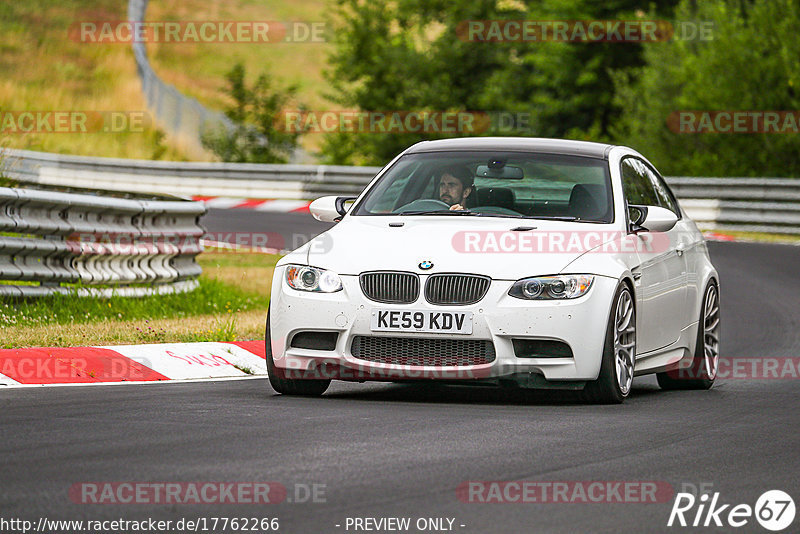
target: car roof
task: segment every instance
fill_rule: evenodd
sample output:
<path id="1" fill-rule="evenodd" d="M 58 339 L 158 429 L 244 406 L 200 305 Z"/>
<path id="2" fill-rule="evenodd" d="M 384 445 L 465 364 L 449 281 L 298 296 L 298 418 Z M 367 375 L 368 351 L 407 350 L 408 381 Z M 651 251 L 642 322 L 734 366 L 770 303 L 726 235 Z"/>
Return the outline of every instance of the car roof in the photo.
<path id="1" fill-rule="evenodd" d="M 615 145 L 583 141 L 543 138 L 515 137 L 464 137 L 420 142 L 409 148 L 406 152 L 408 154 L 428 152 L 471 150 L 487 150 L 533 152 L 563 155 L 571 155 L 607 159 L 609 152 Z"/>

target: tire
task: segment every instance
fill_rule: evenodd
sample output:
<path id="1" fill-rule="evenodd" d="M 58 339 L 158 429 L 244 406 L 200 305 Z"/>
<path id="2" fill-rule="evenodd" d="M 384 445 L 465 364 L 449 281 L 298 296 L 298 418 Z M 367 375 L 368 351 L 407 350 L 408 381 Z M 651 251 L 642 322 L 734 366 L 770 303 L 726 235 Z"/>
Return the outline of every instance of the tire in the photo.
<path id="1" fill-rule="evenodd" d="M 657 380 L 660 387 L 665 390 L 706 390 L 711 388 L 716 378 L 718 369 L 719 349 L 719 334 L 720 320 L 719 291 L 716 283 L 713 279 L 708 285 L 704 293 L 698 324 L 697 338 L 690 367 L 678 369 L 657 373 Z"/>
<path id="2" fill-rule="evenodd" d="M 632 292 L 627 284 L 621 283 L 615 292 L 608 321 L 600 371 L 597 379 L 587 384 L 583 391 L 583 397 L 586 401 L 597 404 L 620 404 L 629 395 L 634 371 L 636 348 L 636 325 L 635 304 Z"/>
<path id="3" fill-rule="evenodd" d="M 329 379 L 301 379 L 286 378 L 286 374 L 285 370 L 275 366 L 272 353 L 271 345 L 269 309 L 268 309 L 266 325 L 265 340 L 265 352 L 269 383 L 274 390 L 278 393 L 286 395 L 307 396 L 321 396 L 328 388 L 331 382 Z"/>

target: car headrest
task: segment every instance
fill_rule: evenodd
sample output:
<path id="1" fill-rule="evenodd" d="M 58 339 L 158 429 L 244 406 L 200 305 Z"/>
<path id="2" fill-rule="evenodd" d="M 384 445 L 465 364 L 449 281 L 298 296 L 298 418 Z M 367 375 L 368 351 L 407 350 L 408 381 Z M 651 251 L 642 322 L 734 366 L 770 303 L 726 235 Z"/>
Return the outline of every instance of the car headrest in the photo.
<path id="1" fill-rule="evenodd" d="M 569 215 L 585 219 L 602 219 L 606 214 L 608 210 L 608 205 L 607 198 L 604 186 L 600 184 L 578 184 L 572 187 L 569 202 Z"/>
<path id="2" fill-rule="evenodd" d="M 492 206 L 501 207 L 509 209 L 514 209 L 515 203 L 515 195 L 512 189 L 501 187 L 493 187 L 489 188 L 482 188 L 477 190 L 477 206 Z"/>

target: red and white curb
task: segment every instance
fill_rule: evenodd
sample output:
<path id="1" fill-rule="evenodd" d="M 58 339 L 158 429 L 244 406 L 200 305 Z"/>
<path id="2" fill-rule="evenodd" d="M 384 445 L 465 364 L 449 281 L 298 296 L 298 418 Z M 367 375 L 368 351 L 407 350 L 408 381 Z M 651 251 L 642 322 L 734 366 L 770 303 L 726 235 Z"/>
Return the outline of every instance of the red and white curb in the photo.
<path id="1" fill-rule="evenodd" d="M 800 246 L 800 241 L 796 240 L 782 239 L 767 240 L 741 237 L 715 231 L 704 231 L 703 234 L 707 241 L 724 242 L 751 243 L 777 244 L 782 245 L 787 245 Z"/>
<path id="2" fill-rule="evenodd" d="M 736 237 L 731 235 L 718 232 L 710 231 L 704 231 L 703 234 L 704 238 L 708 241 L 712 241 L 733 242 L 737 241 Z"/>
<path id="3" fill-rule="evenodd" d="M 264 340 L 228 343 L 216 342 L 133 345 L 105 347 L 41 348 L 12 349 L 0 350 L 0 386 L 76 385 L 155 382 L 206 379 L 238 379 L 267 375 Z"/>
<path id="4" fill-rule="evenodd" d="M 304 200 L 276 199 L 255 199 L 223 197 L 203 196 L 192 196 L 193 200 L 202 202 L 210 209 L 250 209 L 263 212 L 284 213 L 303 213 L 309 211 L 308 207 L 312 201 Z"/>

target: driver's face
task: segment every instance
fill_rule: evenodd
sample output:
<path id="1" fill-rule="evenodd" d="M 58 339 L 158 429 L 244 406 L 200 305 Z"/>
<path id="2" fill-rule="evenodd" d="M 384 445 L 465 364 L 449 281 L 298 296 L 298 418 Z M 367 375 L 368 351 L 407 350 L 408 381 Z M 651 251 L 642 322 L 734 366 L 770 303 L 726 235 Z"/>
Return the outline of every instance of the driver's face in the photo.
<path id="1" fill-rule="evenodd" d="M 464 203 L 469 193 L 469 187 L 465 188 L 464 187 L 460 180 L 449 174 L 446 174 L 441 177 L 439 188 L 439 199 L 449 205 L 462 204 Z"/>

